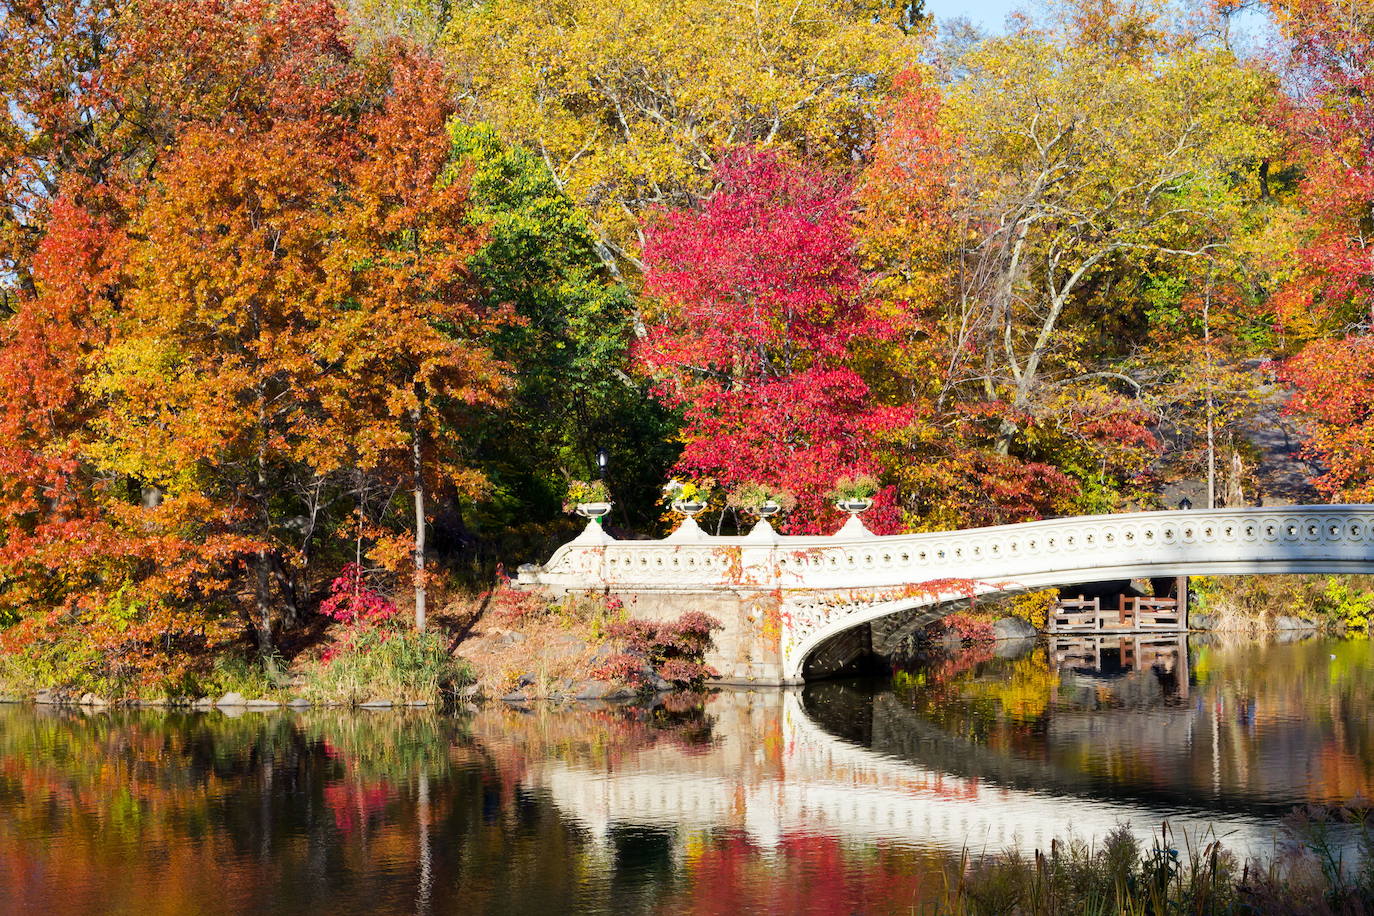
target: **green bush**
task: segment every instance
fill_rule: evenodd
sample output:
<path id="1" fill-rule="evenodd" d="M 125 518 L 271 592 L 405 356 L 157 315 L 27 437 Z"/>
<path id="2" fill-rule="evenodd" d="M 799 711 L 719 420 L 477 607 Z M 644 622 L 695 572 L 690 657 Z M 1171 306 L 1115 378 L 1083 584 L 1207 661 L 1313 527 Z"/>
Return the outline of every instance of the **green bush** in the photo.
<path id="1" fill-rule="evenodd" d="M 0 688 L 6 693 L 19 696 L 31 695 L 39 690 L 53 688 L 79 694 L 92 691 L 106 697 L 123 694 L 127 686 L 123 679 L 112 677 L 102 653 L 77 639 L 63 639 L 52 642 L 34 642 L 19 650 L 0 654 Z"/>
<path id="2" fill-rule="evenodd" d="M 1331 623 L 1339 625 L 1343 624 L 1347 629 L 1364 630 L 1368 629 L 1371 616 L 1374 616 L 1374 593 L 1354 588 L 1345 580 L 1328 577 L 1323 593 L 1316 603 L 1316 609 Z"/>
<path id="3" fill-rule="evenodd" d="M 432 632 L 422 633 L 378 627 L 361 627 L 354 630 L 330 653 L 306 669 L 302 695 L 313 702 L 354 705 L 373 700 L 390 700 L 397 703 L 438 703 L 448 694 L 474 680 L 468 662 L 449 654 L 443 635 Z"/>

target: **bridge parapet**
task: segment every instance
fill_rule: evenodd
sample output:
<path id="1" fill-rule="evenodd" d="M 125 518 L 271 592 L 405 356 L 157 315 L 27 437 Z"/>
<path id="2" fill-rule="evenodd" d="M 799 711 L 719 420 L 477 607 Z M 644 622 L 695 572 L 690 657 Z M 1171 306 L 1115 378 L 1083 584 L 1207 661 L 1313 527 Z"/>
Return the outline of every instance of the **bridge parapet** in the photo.
<path id="1" fill-rule="evenodd" d="M 940 605 L 960 597 L 1013 592 L 1085 582 L 1182 575 L 1374 572 L 1374 505 L 1311 505 L 1270 508 L 1170 511 L 1064 518 L 969 530 L 877 536 L 848 529 L 832 537 L 776 535 L 766 526 L 745 537 L 710 537 L 691 522 L 662 541 L 615 540 L 594 524 L 541 567 L 522 567 L 518 585 L 558 592 L 600 591 L 627 596 L 653 618 L 700 607 L 723 615 L 730 658 L 722 670 L 742 679 L 796 681 L 806 658 L 824 639 L 887 614 Z"/>

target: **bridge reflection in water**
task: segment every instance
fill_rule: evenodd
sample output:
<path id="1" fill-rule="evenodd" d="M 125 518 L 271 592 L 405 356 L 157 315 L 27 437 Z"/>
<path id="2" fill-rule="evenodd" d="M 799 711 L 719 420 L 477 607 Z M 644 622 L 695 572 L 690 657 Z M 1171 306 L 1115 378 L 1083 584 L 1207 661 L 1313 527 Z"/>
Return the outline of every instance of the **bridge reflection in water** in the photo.
<path id="1" fill-rule="evenodd" d="M 1189 700 L 1188 646 L 1183 638 L 1110 637 L 1054 641 L 1048 650 L 1066 706 L 1036 720 L 1040 740 L 1022 748 L 993 746 L 965 725 L 952 728 L 931 719 L 894 691 L 833 684 L 814 685 L 804 691 L 719 694 L 707 702 L 711 738 L 690 751 L 664 743 L 629 752 L 610 764 L 546 756 L 529 759 L 522 779 L 596 837 L 605 837 L 612 826 L 648 826 L 693 831 L 735 828 L 765 849 L 796 835 L 827 835 L 853 841 L 891 841 L 938 850 L 990 851 L 1047 847 L 1054 838 L 1099 839 L 1121 823 L 1147 839 L 1167 819 L 1179 841 L 1213 831 L 1240 855 L 1272 852 L 1277 820 L 1293 802 L 1268 804 L 1242 787 L 1236 792 L 1199 772 L 1198 758 L 1222 750 L 1213 728 L 1216 706 Z M 505 722 L 483 715 L 474 723 L 480 743 L 500 746 Z M 1052 745 L 1066 747 L 1109 746 L 1115 753 L 1067 761 Z M 1159 764 L 1147 775 L 1111 771 L 1123 754 L 1138 766 L 1144 760 Z"/>

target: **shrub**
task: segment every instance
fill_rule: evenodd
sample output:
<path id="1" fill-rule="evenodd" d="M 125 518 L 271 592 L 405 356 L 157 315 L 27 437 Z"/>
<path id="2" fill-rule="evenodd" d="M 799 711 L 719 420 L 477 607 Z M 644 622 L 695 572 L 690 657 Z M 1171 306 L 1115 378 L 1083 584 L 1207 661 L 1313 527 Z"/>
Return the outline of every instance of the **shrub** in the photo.
<path id="1" fill-rule="evenodd" d="M 992 621 L 980 616 L 976 616 L 967 612 L 957 612 L 944 617 L 943 624 L 947 629 L 957 634 L 963 642 L 992 641 L 995 635 Z"/>
<path id="2" fill-rule="evenodd" d="M 1290 615 L 1317 622 L 1355 629 L 1365 629 L 1374 606 L 1374 577 L 1345 575 L 1325 577 L 1298 575 L 1257 576 L 1195 577 L 1189 581 L 1194 611 L 1212 617 L 1210 629 L 1257 633 L 1272 629 L 1278 617 Z"/>
<path id="3" fill-rule="evenodd" d="M 551 612 L 556 613 L 565 627 L 576 630 L 589 641 L 600 642 L 607 637 L 609 627 L 625 620 L 625 604 L 618 596 L 591 591 L 583 593 L 568 593 L 550 607 Z"/>
<path id="4" fill-rule="evenodd" d="M 704 655 L 711 645 L 711 633 L 722 625 L 712 617 L 699 612 L 687 612 L 673 622 L 649 622 L 636 620 L 613 623 L 606 628 L 609 636 L 624 642 L 626 650 L 612 656 L 594 672 L 594 676 L 638 685 L 644 682 L 647 668 L 677 688 L 700 687 L 705 679 L 719 675 L 704 663 Z"/>
<path id="5" fill-rule="evenodd" d="M 499 586 L 483 597 L 489 600 L 490 613 L 500 622 L 507 624 L 513 624 L 525 619 L 544 615 L 549 612 L 550 606 L 544 596 L 536 592 L 524 592 L 505 586 Z"/>
<path id="6" fill-rule="evenodd" d="M 1369 628 L 1370 619 L 1374 614 L 1374 593 L 1354 588 L 1347 582 L 1333 577 L 1328 577 L 1322 594 L 1316 603 L 1316 609 L 1331 623 L 1344 626 L 1349 629 L 1365 630 Z"/>
<path id="7" fill-rule="evenodd" d="M 1007 614 L 1025 621 L 1039 631 L 1043 631 L 1047 628 L 1049 614 L 1059 597 L 1059 589 L 1047 589 L 1020 594 L 1007 600 L 1006 607 Z"/>
<path id="8" fill-rule="evenodd" d="M 366 580 L 366 573 L 359 563 L 348 563 L 331 583 L 330 594 L 320 605 L 319 612 L 347 624 L 375 624 L 389 620 L 397 615 L 398 609 L 391 601 L 370 587 Z"/>
<path id="9" fill-rule="evenodd" d="M 221 696 L 232 691 L 249 699 L 266 697 L 279 688 L 265 665 L 257 658 L 244 655 L 238 652 L 229 652 L 215 657 L 209 676 L 204 681 L 186 685 L 185 696 Z M 278 670 L 282 666 L 275 664 Z"/>
<path id="10" fill-rule="evenodd" d="M 235 642 L 226 635 L 229 628 L 215 621 L 196 630 L 173 627 L 151 639 L 139 624 L 113 623 L 98 613 L 57 611 L 23 620 L 0 633 L 0 687 L 5 693 L 31 694 L 40 689 L 54 689 L 75 696 L 90 692 L 109 700 L 143 697 L 196 695 L 196 686 L 213 679 L 212 662 L 217 653 L 236 652 Z M 101 630 L 102 637 L 93 637 L 92 630 Z"/>

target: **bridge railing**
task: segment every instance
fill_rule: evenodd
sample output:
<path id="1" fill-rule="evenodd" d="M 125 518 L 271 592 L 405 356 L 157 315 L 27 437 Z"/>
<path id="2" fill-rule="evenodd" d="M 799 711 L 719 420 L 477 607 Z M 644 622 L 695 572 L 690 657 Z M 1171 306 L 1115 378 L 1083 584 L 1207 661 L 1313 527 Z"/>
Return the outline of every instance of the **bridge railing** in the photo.
<path id="1" fill-rule="evenodd" d="M 1374 563 L 1374 505 L 1322 505 L 1152 512 L 1064 518 L 977 529 L 882 536 L 847 533 L 827 537 L 775 535 L 765 529 L 748 536 L 715 537 L 704 533 L 693 522 L 663 540 L 615 540 L 593 524 L 582 536 L 560 548 L 546 565 L 522 567 L 519 584 L 530 587 L 672 590 L 708 588 L 811 589 L 880 588 L 959 578 L 987 579 L 1097 569 L 1119 572 L 1173 564 L 1180 567 L 1206 562 L 1219 571 L 1251 572 L 1306 570 L 1308 565 L 1327 563 L 1333 570 Z"/>

